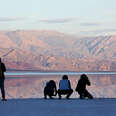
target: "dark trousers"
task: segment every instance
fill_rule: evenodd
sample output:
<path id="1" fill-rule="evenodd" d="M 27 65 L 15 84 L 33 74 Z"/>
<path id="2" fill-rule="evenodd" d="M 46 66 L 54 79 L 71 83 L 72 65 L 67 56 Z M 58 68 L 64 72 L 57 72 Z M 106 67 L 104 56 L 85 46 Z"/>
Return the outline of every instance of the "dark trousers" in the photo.
<path id="1" fill-rule="evenodd" d="M 80 99 L 85 99 L 86 97 L 90 99 L 93 99 L 93 96 L 85 89 L 86 90 L 82 90 L 78 91 L 79 95 L 80 95 Z"/>
<path id="2" fill-rule="evenodd" d="M 4 83 L 4 79 L 0 79 L 0 86 L 2 97 L 3 98 L 5 98 L 5 94 Z"/>
<path id="3" fill-rule="evenodd" d="M 54 90 L 46 87 L 44 89 L 44 97 L 46 100 L 48 95 L 52 100 L 52 96 L 56 96 L 54 94 Z"/>
<path id="4" fill-rule="evenodd" d="M 66 98 L 68 99 L 71 95 L 73 92 L 73 90 L 72 89 L 62 90 L 59 89 L 58 92 L 59 99 L 61 99 L 61 95 L 67 95 Z"/>

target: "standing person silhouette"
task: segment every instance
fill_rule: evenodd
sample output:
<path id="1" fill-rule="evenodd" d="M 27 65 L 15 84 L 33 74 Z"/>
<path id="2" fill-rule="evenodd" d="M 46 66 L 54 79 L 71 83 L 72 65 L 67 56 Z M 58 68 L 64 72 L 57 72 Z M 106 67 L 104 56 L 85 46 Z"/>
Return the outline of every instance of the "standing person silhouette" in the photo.
<path id="1" fill-rule="evenodd" d="M 68 76 L 67 75 L 63 75 L 62 80 L 60 80 L 58 92 L 59 99 L 61 99 L 61 95 L 67 95 L 66 98 L 69 99 L 69 98 L 73 92 L 72 88 L 71 90 L 71 85 L 69 79 L 68 81 Z"/>
<path id="2" fill-rule="evenodd" d="M 1 57 L 0 59 L 0 86 L 2 97 L 2 101 L 6 101 L 5 96 L 4 82 L 5 78 L 4 72 L 6 71 L 6 68 L 4 64 L 1 60 Z"/>
<path id="3" fill-rule="evenodd" d="M 79 80 L 77 85 L 76 90 L 80 96 L 80 99 L 85 99 L 86 97 L 90 99 L 93 99 L 93 96 L 87 91 L 86 86 L 86 85 L 90 86 L 91 84 L 87 76 L 88 75 L 83 74 L 80 76 L 80 80 Z"/>

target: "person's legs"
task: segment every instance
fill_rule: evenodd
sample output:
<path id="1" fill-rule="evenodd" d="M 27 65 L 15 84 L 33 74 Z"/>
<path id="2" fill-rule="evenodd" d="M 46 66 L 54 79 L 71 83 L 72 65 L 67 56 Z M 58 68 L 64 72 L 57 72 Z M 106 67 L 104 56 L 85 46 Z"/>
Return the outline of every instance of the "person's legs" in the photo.
<path id="1" fill-rule="evenodd" d="M 59 99 L 61 99 L 61 90 L 59 88 L 58 93 Z"/>
<path id="2" fill-rule="evenodd" d="M 48 95 L 50 99 L 53 99 L 52 95 Z"/>
<path id="3" fill-rule="evenodd" d="M 88 99 L 93 99 L 93 97 L 86 89 L 84 92 L 84 96 L 90 98 Z"/>
<path id="4" fill-rule="evenodd" d="M 70 96 L 73 92 L 73 90 L 71 89 L 69 90 L 58 90 L 58 95 L 60 100 L 61 99 L 61 95 L 68 95 L 66 97 L 68 100 Z"/>
<path id="5" fill-rule="evenodd" d="M 54 91 L 49 89 L 50 88 L 45 87 L 44 92 L 44 97 L 46 100 L 48 95 L 50 99 L 53 99 L 53 97 L 52 97 L 54 93 Z"/>
<path id="6" fill-rule="evenodd" d="M 44 99 L 48 99 L 47 98 L 48 95 L 50 99 L 54 99 L 53 98 L 51 94 L 48 94 L 44 93 Z"/>
<path id="7" fill-rule="evenodd" d="M 4 101 L 6 101 L 5 97 L 5 93 L 4 84 L 4 80 L 2 79 L 0 79 L 0 85 L 2 97 L 3 102 Z"/>
<path id="8" fill-rule="evenodd" d="M 73 92 L 73 90 L 71 89 L 69 90 L 67 90 L 67 94 L 66 98 L 69 99 L 69 98 Z"/>
<path id="9" fill-rule="evenodd" d="M 44 89 L 44 99 L 48 99 L 47 98 L 48 91 L 46 86 Z"/>
<path id="10" fill-rule="evenodd" d="M 85 99 L 84 90 L 79 90 L 81 91 L 78 91 L 79 96 L 80 94 L 80 99 Z"/>
<path id="11" fill-rule="evenodd" d="M 47 96 L 44 92 L 44 99 L 47 99 Z"/>
<path id="12" fill-rule="evenodd" d="M 54 90 L 52 89 L 50 89 L 48 93 L 49 98 L 52 99 L 54 98 L 51 96 L 54 96 Z"/>
<path id="13" fill-rule="evenodd" d="M 80 93 L 79 96 L 80 94 L 80 99 L 85 99 L 84 93 Z"/>

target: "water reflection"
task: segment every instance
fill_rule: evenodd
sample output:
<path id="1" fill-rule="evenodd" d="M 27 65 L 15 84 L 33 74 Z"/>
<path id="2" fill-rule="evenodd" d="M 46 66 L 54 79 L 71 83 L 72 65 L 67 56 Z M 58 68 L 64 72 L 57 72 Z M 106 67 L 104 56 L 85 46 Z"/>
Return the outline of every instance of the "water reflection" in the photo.
<path id="1" fill-rule="evenodd" d="M 7 76 L 6 82 L 5 80 L 6 94 L 7 98 L 39 98 L 43 97 L 43 89 L 47 81 L 48 81 L 52 79 L 56 81 L 57 87 L 58 89 L 59 80 L 61 79 L 62 75 L 56 75 L 58 76 L 52 75 L 35 75 L 31 76 L 25 75 L 21 75 L 15 76 L 14 74 L 13 78 L 9 78 L 12 76 Z M 98 98 L 100 97 L 111 98 L 112 98 L 116 97 L 116 75 L 106 75 L 108 74 L 103 75 L 97 74 L 99 75 L 94 75 L 90 74 L 88 76 L 92 84 L 92 86 L 86 88 L 94 95 L 92 96 L 94 96 Z M 72 88 L 75 90 L 78 80 L 80 77 L 80 75 L 72 75 L 74 76 L 69 75 L 69 78 L 71 82 Z M 77 98 L 79 97 L 77 93 L 75 91 L 71 97 L 73 98 Z"/>

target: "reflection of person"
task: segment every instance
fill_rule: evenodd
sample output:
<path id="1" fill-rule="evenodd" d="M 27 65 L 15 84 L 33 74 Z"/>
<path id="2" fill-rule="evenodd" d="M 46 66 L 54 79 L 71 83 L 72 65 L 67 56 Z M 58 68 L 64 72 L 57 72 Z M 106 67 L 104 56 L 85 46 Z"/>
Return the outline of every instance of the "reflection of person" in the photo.
<path id="1" fill-rule="evenodd" d="M 6 71 L 6 66 L 5 68 L 4 62 L 3 64 L 0 57 L 0 86 L 2 97 L 2 101 L 6 101 L 5 96 L 4 82 L 5 78 L 4 72 Z"/>
<path id="2" fill-rule="evenodd" d="M 68 100 L 70 96 L 73 92 L 72 88 L 71 90 L 71 85 L 69 79 L 68 81 L 68 76 L 66 75 L 65 74 L 62 78 L 62 80 L 60 80 L 58 93 L 59 97 L 59 99 L 61 99 L 61 95 L 67 95 L 66 97 Z"/>
<path id="3" fill-rule="evenodd" d="M 46 85 L 44 89 L 44 97 L 46 100 L 48 95 L 49 96 L 51 100 L 52 99 L 54 98 L 51 96 L 56 96 L 57 95 L 57 91 L 56 84 L 54 80 L 50 80 Z"/>
<path id="4" fill-rule="evenodd" d="M 86 89 L 86 85 L 90 86 L 91 84 L 88 78 L 85 74 L 82 74 L 79 81 L 78 82 L 76 89 L 76 90 L 79 94 L 80 95 L 80 99 L 85 99 L 86 97 L 90 99 L 93 99 L 93 97 Z"/>

